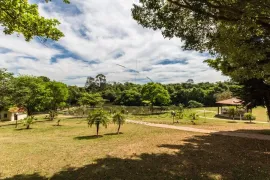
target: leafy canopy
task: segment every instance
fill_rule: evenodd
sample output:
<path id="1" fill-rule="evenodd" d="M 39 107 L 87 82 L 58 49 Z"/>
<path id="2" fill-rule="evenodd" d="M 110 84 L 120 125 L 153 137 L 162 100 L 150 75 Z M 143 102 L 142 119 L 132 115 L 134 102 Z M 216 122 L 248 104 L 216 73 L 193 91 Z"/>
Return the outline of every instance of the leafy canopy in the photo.
<path id="1" fill-rule="evenodd" d="M 13 84 L 16 89 L 13 93 L 12 96 L 13 101 L 16 105 L 20 107 L 24 107 L 27 111 L 28 115 L 33 115 L 31 114 L 35 112 L 44 109 L 50 100 L 48 94 L 49 93 L 47 87 L 46 89 L 46 85 L 42 79 L 37 77 L 24 75 L 22 75 L 14 79 Z"/>
<path id="2" fill-rule="evenodd" d="M 6 71 L 8 70 L 5 69 L 0 69 L 0 110 L 6 108 L 11 104 L 12 104 L 11 100 L 11 96 L 14 89 L 14 87 L 12 83 L 13 78 L 13 74 Z"/>
<path id="3" fill-rule="evenodd" d="M 37 36 L 45 38 L 49 38 L 53 40 L 58 40 L 65 35 L 56 27 L 61 23 L 55 19 L 47 19 L 39 15 L 38 8 L 37 4 L 31 4 L 26 0 L 0 0 L 0 25 L 4 27 L 4 33 L 9 35 L 14 33 L 23 34 L 26 41 L 30 41 L 34 36 Z M 68 0 L 64 0 L 65 4 L 70 2 Z M 47 2 L 49 0 L 44 0 Z"/>
<path id="4" fill-rule="evenodd" d="M 95 125 L 97 129 L 97 136 L 99 132 L 99 130 L 100 125 L 103 125 L 106 129 L 110 120 L 109 118 L 109 114 L 105 111 L 101 109 L 96 109 L 94 110 L 93 111 L 89 113 L 89 115 L 87 119 L 88 120 L 88 124 L 91 128 L 93 124 L 94 125 Z"/>
<path id="5" fill-rule="evenodd" d="M 170 96 L 168 92 L 161 84 L 153 83 L 149 83 L 145 85 L 144 85 L 142 89 L 142 99 L 145 101 L 150 101 L 152 105 L 159 105 L 157 106 L 168 105 L 170 102 Z"/>
<path id="6" fill-rule="evenodd" d="M 184 42 L 184 48 L 190 50 L 195 50 L 203 52 L 208 52 L 215 58 L 205 61 L 212 67 L 226 75 L 231 77 L 233 81 L 237 82 L 244 86 L 248 86 L 245 93 L 249 95 L 249 99 L 264 102 L 260 105 L 266 105 L 268 112 L 270 118 L 270 37 L 270 0 L 140 0 L 138 4 L 134 5 L 132 10 L 133 18 L 144 27 L 161 30 L 164 36 L 169 38 L 176 37 L 181 38 Z M 262 92 L 259 97 L 257 92 Z M 259 86 L 264 88 L 262 89 L 256 88 Z"/>
<path id="7" fill-rule="evenodd" d="M 134 6 L 132 10 L 133 17 L 137 22 L 145 27 L 155 29 L 160 29 L 166 38 L 179 37 L 184 41 L 184 48 L 201 51 L 207 51 L 216 56 L 216 59 L 207 61 L 209 65 L 221 71 L 226 75 L 230 76 L 234 81 L 243 81 L 254 78 L 260 78 L 269 81 L 270 76 L 269 72 L 270 68 L 269 53 L 270 55 L 270 39 L 269 35 L 270 25 L 270 1 L 260 0 L 180 0 L 140 0 L 140 3 Z"/>
<path id="8" fill-rule="evenodd" d="M 65 104 L 66 100 L 67 100 L 69 95 L 69 91 L 66 84 L 59 82 L 53 81 L 49 81 L 51 82 L 47 82 L 46 84 L 49 91 L 48 95 L 49 99 L 50 99 L 49 104 L 51 110 L 56 110 L 63 104 Z"/>
<path id="9" fill-rule="evenodd" d="M 99 93 L 91 93 L 93 94 L 87 93 L 83 93 L 79 99 L 79 104 L 82 105 L 88 105 L 92 107 L 94 107 L 98 105 L 102 105 L 104 103 L 104 99 L 102 97 Z"/>

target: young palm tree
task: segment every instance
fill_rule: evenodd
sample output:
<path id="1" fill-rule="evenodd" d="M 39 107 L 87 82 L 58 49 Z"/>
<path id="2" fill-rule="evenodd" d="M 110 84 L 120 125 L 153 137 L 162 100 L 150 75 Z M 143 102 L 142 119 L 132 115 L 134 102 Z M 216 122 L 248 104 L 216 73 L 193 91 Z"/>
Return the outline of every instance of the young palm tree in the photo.
<path id="1" fill-rule="evenodd" d="M 117 135 L 118 134 L 119 134 L 120 129 L 121 125 L 123 125 L 125 122 L 126 117 L 125 116 L 123 113 L 119 112 L 115 113 L 117 114 L 114 114 L 113 118 L 113 122 L 118 125 Z"/>
<path id="2" fill-rule="evenodd" d="M 100 124 L 104 126 L 106 129 L 109 122 L 109 115 L 104 110 L 100 109 L 97 110 L 95 110 L 91 112 L 90 113 L 87 119 L 88 120 L 88 124 L 91 128 L 93 124 L 96 126 L 97 130 L 96 132 L 98 137 L 99 133 Z"/>

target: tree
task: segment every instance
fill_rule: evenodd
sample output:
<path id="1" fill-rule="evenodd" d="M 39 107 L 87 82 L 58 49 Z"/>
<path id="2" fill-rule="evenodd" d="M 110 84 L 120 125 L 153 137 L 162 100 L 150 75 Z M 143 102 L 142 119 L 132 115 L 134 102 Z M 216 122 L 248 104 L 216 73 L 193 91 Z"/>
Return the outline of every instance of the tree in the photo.
<path id="1" fill-rule="evenodd" d="M 188 107 L 191 108 L 196 108 L 203 107 L 203 104 L 200 103 L 196 101 L 192 100 L 191 99 L 188 103 Z"/>
<path id="2" fill-rule="evenodd" d="M 70 106 L 78 105 L 79 98 L 82 96 L 82 93 L 85 93 L 85 89 L 81 87 L 73 86 L 68 86 L 68 94 L 69 94 L 67 102 Z"/>
<path id="3" fill-rule="evenodd" d="M 106 76 L 102 74 L 98 74 L 95 78 L 91 77 L 87 77 L 87 80 L 85 84 L 85 87 L 88 92 L 95 92 L 100 91 L 105 89 L 107 84 L 106 81 Z"/>
<path id="4" fill-rule="evenodd" d="M 97 87 L 96 83 L 95 78 L 91 77 L 87 77 L 87 79 L 85 84 L 85 88 L 88 92 L 92 91 L 90 92 L 95 92 L 97 88 Z"/>
<path id="5" fill-rule="evenodd" d="M 216 101 L 219 101 L 228 99 L 232 98 L 232 92 L 230 91 L 224 91 L 224 92 L 216 94 L 215 97 L 216 95 Z"/>
<path id="6" fill-rule="evenodd" d="M 98 105 L 102 105 L 104 103 L 104 99 L 102 97 L 99 93 L 92 93 L 94 94 L 87 93 L 83 93 L 80 99 L 79 100 L 79 104 L 82 105 L 88 105 L 92 107 L 96 107 Z"/>
<path id="7" fill-rule="evenodd" d="M 194 84 L 194 80 L 192 79 L 188 79 L 186 82 L 186 83 L 193 84 Z"/>
<path id="8" fill-rule="evenodd" d="M 106 76 L 102 74 L 98 74 L 96 77 L 96 83 L 99 88 L 99 89 L 104 90 L 106 87 Z"/>
<path id="9" fill-rule="evenodd" d="M 30 116 L 26 117 L 23 121 L 23 123 L 26 127 L 26 129 L 29 129 L 31 124 L 33 124 L 35 119 L 34 116 Z"/>
<path id="10" fill-rule="evenodd" d="M 82 106 L 80 107 L 78 107 L 74 109 L 74 114 L 77 116 L 81 116 L 81 118 L 83 118 L 86 110 L 86 108 Z"/>
<path id="11" fill-rule="evenodd" d="M 8 70 L 5 69 L 0 69 L 0 110 L 2 110 L 6 108 L 12 104 L 11 99 L 12 93 L 14 89 L 13 83 L 12 82 L 13 78 L 13 74 L 6 71 Z"/>
<path id="12" fill-rule="evenodd" d="M 54 81 L 51 81 L 46 83 L 46 88 L 47 88 L 49 92 L 48 93 L 48 98 L 51 100 L 48 103 L 48 105 L 49 109 L 53 111 L 57 111 L 58 108 L 64 103 L 65 103 L 68 98 L 69 93 L 67 85 L 63 83 Z"/>
<path id="13" fill-rule="evenodd" d="M 120 129 L 121 125 L 123 125 L 125 122 L 126 116 L 122 113 L 121 112 L 117 112 L 117 113 L 113 115 L 113 122 L 118 125 L 117 135 L 118 134 L 119 134 Z"/>
<path id="14" fill-rule="evenodd" d="M 137 89 L 131 89 L 123 91 L 118 99 L 116 99 L 116 103 L 121 105 L 132 106 L 140 106 L 142 104 L 141 101 L 141 94 L 137 91 L 135 90 Z"/>
<path id="15" fill-rule="evenodd" d="M 160 29 L 165 37 L 177 37 L 182 38 L 185 42 L 184 47 L 185 49 L 206 50 L 213 52 L 223 53 L 220 48 L 228 46 L 227 42 L 232 42 L 236 43 L 240 38 L 242 43 L 245 40 L 252 40 L 251 37 L 255 38 L 253 42 L 258 41 L 264 37 L 269 36 L 270 21 L 269 20 L 269 1 L 261 0 L 252 1 L 248 0 L 237 0 L 233 1 L 227 0 L 168 0 L 140 0 L 139 4 L 134 5 L 132 12 L 133 18 L 140 24 L 145 27 L 155 29 L 153 30 Z M 235 37 L 236 33 L 243 35 L 240 37 L 236 37 L 236 40 L 231 37 Z M 221 45 L 220 43 L 221 40 L 226 40 Z"/>
<path id="16" fill-rule="evenodd" d="M 116 100 L 117 96 L 115 92 L 115 91 L 109 89 L 107 90 L 102 93 L 102 97 L 112 103 L 113 102 Z"/>
<path id="17" fill-rule="evenodd" d="M 58 116 L 58 115 L 57 111 L 53 110 L 49 110 L 49 118 L 52 122 L 54 119 L 54 118 Z"/>
<path id="18" fill-rule="evenodd" d="M 216 58 L 206 61 L 210 66 L 220 71 L 225 75 L 230 76 L 235 81 L 244 84 L 251 80 L 258 80 L 259 83 L 263 83 L 266 89 L 262 90 L 266 93 L 261 95 L 268 110 L 270 118 L 270 89 L 266 86 L 270 84 L 270 49 L 270 32 L 270 13 L 269 9 L 270 5 L 270 1 L 260 0 L 237 0 L 233 1 L 227 0 L 160 0 L 140 0 L 140 3 L 134 6 L 132 10 L 133 17 L 137 22 L 145 27 L 155 29 L 160 29 L 166 38 L 178 37 L 185 41 L 184 46 L 185 49 L 201 51 L 202 52 L 207 51 Z"/>
<path id="19" fill-rule="evenodd" d="M 58 40 L 65 35 L 59 30 L 55 27 L 61 23 L 55 19 L 47 19 L 39 15 L 38 8 L 37 4 L 31 4 L 26 0 L 0 0 L 0 23 L 4 28 L 4 33 L 9 35 L 16 32 L 24 35 L 26 41 L 29 41 L 35 36 L 57 40 Z M 65 4 L 70 2 L 68 0 L 64 0 Z M 48 2 L 48 0 L 45 1 Z"/>
<path id="20" fill-rule="evenodd" d="M 150 101 L 151 105 L 151 110 L 153 113 L 153 106 L 155 105 L 159 106 L 168 105 L 170 102 L 170 97 L 168 91 L 161 85 L 157 83 L 149 83 L 145 85 L 144 85 L 142 89 L 142 99 L 145 101 Z"/>
<path id="21" fill-rule="evenodd" d="M 93 111 L 89 113 L 89 115 L 87 119 L 88 120 L 88 124 L 91 128 L 93 124 L 96 126 L 96 130 L 97 134 L 96 134 L 98 137 L 99 133 L 100 124 L 104 126 L 106 128 L 107 128 L 109 121 L 109 116 L 106 111 L 105 111 L 101 109 L 97 109 L 93 110 Z"/>
<path id="22" fill-rule="evenodd" d="M 22 107 L 26 109 L 28 116 L 31 116 L 35 111 L 44 110 L 50 101 L 48 88 L 46 90 L 46 85 L 43 80 L 37 77 L 24 75 L 21 75 L 13 80 L 12 82 L 14 86 L 15 89 L 12 94 L 12 99 L 13 103 L 19 107 Z"/>

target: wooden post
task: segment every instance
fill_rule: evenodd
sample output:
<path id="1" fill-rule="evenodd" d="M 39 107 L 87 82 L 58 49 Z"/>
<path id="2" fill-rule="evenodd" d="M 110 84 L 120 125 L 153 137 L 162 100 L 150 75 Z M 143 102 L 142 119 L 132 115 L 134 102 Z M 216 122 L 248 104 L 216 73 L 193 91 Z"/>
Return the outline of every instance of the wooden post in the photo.
<path id="1" fill-rule="evenodd" d="M 221 107 L 221 115 L 223 113 L 222 110 L 222 104 Z"/>

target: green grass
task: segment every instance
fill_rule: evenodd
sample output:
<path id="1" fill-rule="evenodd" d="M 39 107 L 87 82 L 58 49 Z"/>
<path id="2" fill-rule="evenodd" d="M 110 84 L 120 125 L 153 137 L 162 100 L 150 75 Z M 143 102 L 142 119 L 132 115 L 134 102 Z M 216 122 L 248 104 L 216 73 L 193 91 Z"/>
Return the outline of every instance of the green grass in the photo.
<path id="1" fill-rule="evenodd" d="M 257 116 L 256 117 L 256 120 L 261 121 L 268 121 L 267 115 L 266 112 L 266 108 L 262 107 L 256 107 L 258 108 L 254 108 L 253 111 L 253 115 Z"/>
<path id="2" fill-rule="evenodd" d="M 204 111 L 200 111 L 202 110 L 198 108 L 194 109 L 189 109 L 185 110 L 185 115 L 183 119 L 179 119 L 176 117 L 174 121 L 178 123 L 173 123 L 173 120 L 170 112 L 158 115 L 143 115 L 145 116 L 139 115 L 141 116 L 135 115 L 130 115 L 128 118 L 130 119 L 154 123 L 167 124 L 179 126 L 191 126 L 197 128 L 214 130 L 221 131 L 233 131 L 241 129 L 253 129 L 251 130 L 269 129 L 270 125 L 266 123 L 267 124 L 257 123 L 250 123 L 246 121 L 236 121 L 228 119 L 211 119 L 215 116 L 215 112 L 206 112 L 211 110 L 207 110 L 205 113 L 206 118 L 204 118 Z M 191 112 L 196 112 L 199 116 L 199 118 L 193 122 L 191 120 L 188 116 Z M 263 134 L 264 134 L 261 130 L 256 133 Z"/>
<path id="3" fill-rule="evenodd" d="M 36 123 L 32 125 L 30 130 L 24 130 L 25 127 L 20 124 L 18 130 L 14 130 L 14 125 L 10 125 L 6 122 L 0 124 L 0 179 L 57 179 L 71 180 L 76 179 L 156 179 L 249 179 L 269 179 L 270 175 L 270 168 L 269 163 L 270 155 L 269 151 L 270 147 L 270 142 L 255 140 L 213 135 L 209 135 L 166 129 L 149 127 L 141 125 L 129 124 L 125 124 L 122 128 L 120 135 L 114 135 L 117 129 L 116 125 L 110 124 L 107 130 L 102 127 L 100 134 L 103 136 L 98 138 L 94 137 L 95 132 L 95 128 L 88 128 L 85 120 L 81 119 L 63 119 L 60 126 L 54 126 L 56 122 L 45 121 Z"/>
<path id="4" fill-rule="evenodd" d="M 266 112 L 266 108 L 262 107 L 257 107 L 252 110 L 253 115 L 255 116 L 257 121 L 266 121 L 264 122 L 268 121 L 268 120 Z M 217 107 L 207 107 L 205 108 L 194 108 L 191 110 L 196 111 L 202 116 L 204 116 L 204 109 L 206 110 L 206 117 L 213 118 L 217 113 Z M 213 112 L 207 112 L 208 111 L 215 111 Z"/>

